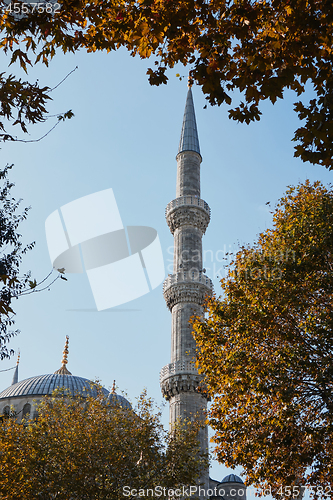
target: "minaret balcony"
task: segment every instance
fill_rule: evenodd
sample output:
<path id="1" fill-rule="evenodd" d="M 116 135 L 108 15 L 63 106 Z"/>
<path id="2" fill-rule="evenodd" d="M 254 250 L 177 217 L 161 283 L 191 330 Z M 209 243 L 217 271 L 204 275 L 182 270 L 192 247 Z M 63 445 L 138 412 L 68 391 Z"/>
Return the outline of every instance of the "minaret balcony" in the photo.
<path id="1" fill-rule="evenodd" d="M 202 199 L 193 195 L 188 195 L 186 196 L 179 197 L 173 200 L 167 205 L 165 213 L 167 222 L 171 232 L 174 234 L 175 230 L 181 226 L 190 225 L 199 228 L 202 232 L 204 234 L 209 223 L 210 219 L 210 213 L 211 213 L 209 205 Z"/>
<path id="2" fill-rule="evenodd" d="M 177 394 L 184 392 L 189 392 L 200 393 L 205 398 L 209 399 L 205 386 L 203 383 L 203 375 L 200 375 L 194 363 L 190 361 L 176 361 L 163 367 L 160 373 L 160 384 L 163 396 L 168 400 Z"/>
<path id="3" fill-rule="evenodd" d="M 198 375 L 198 371 L 196 366 L 194 362 L 190 361 L 175 361 L 177 362 L 170 363 L 166 365 L 161 369 L 160 376 L 160 382 L 161 384 L 167 379 L 171 376 L 178 374 L 182 375 L 193 374 Z"/>
<path id="4" fill-rule="evenodd" d="M 213 288 L 212 280 L 207 276 L 201 272 L 195 271 L 184 271 L 175 274 L 169 275 L 163 283 L 163 294 L 168 308 L 172 311 L 173 306 L 181 302 L 186 303 L 193 303 L 199 306 L 202 306 L 207 295 L 211 295 Z"/>
<path id="5" fill-rule="evenodd" d="M 175 274 L 169 274 L 163 284 L 163 291 L 164 293 L 167 289 L 175 284 L 182 283 L 186 283 L 190 282 L 203 284 L 208 290 L 212 291 L 213 287 L 213 283 L 211 279 L 207 276 L 201 272 L 195 271 L 185 271 L 179 272 Z"/>
<path id="6" fill-rule="evenodd" d="M 165 216 L 167 217 L 170 212 L 176 208 L 180 206 L 188 205 L 197 206 L 201 208 L 207 212 L 210 218 L 210 215 L 211 211 L 209 205 L 202 199 L 196 196 L 188 195 L 186 196 L 179 197 L 171 201 L 167 206 L 165 212 Z"/>

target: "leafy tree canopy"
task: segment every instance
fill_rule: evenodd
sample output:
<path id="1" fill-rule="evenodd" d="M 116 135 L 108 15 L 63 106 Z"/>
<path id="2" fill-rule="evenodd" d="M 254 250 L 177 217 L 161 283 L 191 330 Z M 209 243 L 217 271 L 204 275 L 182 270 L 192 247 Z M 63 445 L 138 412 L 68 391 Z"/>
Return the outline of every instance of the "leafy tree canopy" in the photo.
<path id="1" fill-rule="evenodd" d="M 15 200 L 11 194 L 11 189 L 15 185 L 8 180 L 8 173 L 13 165 L 8 165 L 2 170 L 0 170 L 0 201 L 0 360 L 11 357 L 9 356 L 15 352 L 7 347 L 10 338 L 20 331 L 13 331 L 14 319 L 15 313 L 12 307 L 12 303 L 13 299 L 28 294 L 47 289 L 51 286 L 53 282 L 60 278 L 66 280 L 59 271 L 55 278 L 51 277 L 53 270 L 42 280 L 38 284 L 35 279 L 31 279 L 31 273 L 21 274 L 20 267 L 24 255 L 34 247 L 34 243 L 24 245 L 21 240 L 21 234 L 18 232 L 20 224 L 27 218 L 29 208 L 25 208 L 19 213 L 21 200 Z"/>
<path id="2" fill-rule="evenodd" d="M 91 52 L 99 50 L 115 50 L 123 46 L 133 55 L 148 58 L 153 55 L 156 59 L 152 68 L 147 69 L 150 83 L 156 85 L 167 82 L 166 70 L 179 62 L 191 67 L 190 75 L 202 88 L 210 104 L 231 104 L 232 91 L 241 91 L 241 101 L 228 111 L 231 118 L 246 123 L 260 119 L 260 102 L 267 99 L 273 102 L 282 97 L 285 89 L 292 89 L 299 96 L 303 94 L 307 82 L 314 88 L 314 97 L 310 102 L 299 100 L 294 107 L 300 119 L 305 120 L 304 126 L 297 129 L 293 140 L 297 142 L 295 154 L 303 159 L 332 169 L 333 141 L 333 77 L 332 66 L 333 6 L 331 0 L 95 0 L 54 0 L 38 8 L 29 3 L 12 2 L 8 9 L 8 0 L 1 0 L 0 28 L 1 32 L 0 47 L 11 56 L 11 62 L 18 61 L 24 69 L 38 61 L 48 64 L 58 49 L 68 53 L 83 48 Z M 1 73 L 0 81 L 1 108 L 3 139 L 14 139 L 13 135 L 6 130 L 5 122 L 13 122 L 25 131 L 27 122 L 34 123 L 44 119 L 50 89 L 16 79 Z"/>
<path id="3" fill-rule="evenodd" d="M 249 483 L 265 488 L 272 486 L 274 498 L 281 498 L 281 487 L 309 485 L 318 496 L 330 496 L 333 486 L 333 255 L 333 187 L 326 188 L 318 182 L 312 184 L 308 181 L 296 187 L 290 187 L 278 204 L 273 216 L 273 227 L 260 234 L 257 242 L 252 246 L 242 247 L 236 255 L 227 277 L 221 280 L 223 296 L 219 298 L 213 297 L 207 303 L 207 318 L 195 320 L 195 336 L 198 346 L 198 360 L 209 390 L 214 399 L 210 412 L 210 423 L 215 431 L 214 438 L 218 459 L 231 467 L 237 465 L 243 466 Z"/>
<path id="4" fill-rule="evenodd" d="M 136 411 L 107 403 L 104 396 L 96 398 L 58 397 L 45 398 L 38 408 L 38 419 L 34 421 L 26 420 L 25 426 L 10 417 L 3 420 L 0 429 L 1 450 L 0 459 L 1 476 L 0 487 L 0 497 L 9 500 L 58 498 L 64 500 L 116 499 L 133 498 L 132 489 L 136 490 L 138 498 L 140 489 L 144 490 L 140 498 L 151 498 L 152 494 L 146 492 L 148 488 L 154 489 L 157 485 L 167 489 L 180 488 L 184 485 L 193 484 L 206 460 L 200 455 L 196 426 L 178 427 L 172 435 L 165 432 L 160 422 L 160 416 L 154 412 L 152 403 L 144 394 L 140 397 Z"/>
<path id="5" fill-rule="evenodd" d="M 7 179 L 8 171 L 13 166 L 6 166 L 0 173 L 0 179 L 3 183 L 0 187 L 0 292 L 0 359 L 4 359 L 14 352 L 7 349 L 7 344 L 10 338 L 18 332 L 11 331 L 14 321 L 13 317 L 14 313 L 11 304 L 13 298 L 18 296 L 29 288 L 30 274 L 20 276 L 19 272 L 23 255 L 34 246 L 34 243 L 24 246 L 21 241 L 21 234 L 18 233 L 18 228 L 21 222 L 26 219 L 29 208 L 25 208 L 21 213 L 17 213 L 19 209 L 20 202 L 11 197 L 11 191 L 13 184 Z"/>

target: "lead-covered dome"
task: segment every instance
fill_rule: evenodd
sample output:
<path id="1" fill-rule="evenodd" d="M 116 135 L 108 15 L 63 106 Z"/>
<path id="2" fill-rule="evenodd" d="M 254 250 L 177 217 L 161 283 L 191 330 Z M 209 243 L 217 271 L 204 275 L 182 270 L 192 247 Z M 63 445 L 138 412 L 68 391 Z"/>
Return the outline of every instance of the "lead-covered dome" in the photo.
<path id="1" fill-rule="evenodd" d="M 111 405 L 119 405 L 125 409 L 132 409 L 132 406 L 126 398 L 116 393 L 115 380 L 111 392 L 95 383 L 85 378 L 73 375 L 67 368 L 69 337 L 66 335 L 66 341 L 63 353 L 62 364 L 60 368 L 52 374 L 48 374 L 31 377 L 18 382 L 18 369 L 19 357 L 18 359 L 13 378 L 12 385 L 0 393 L 0 416 L 13 414 L 18 418 L 25 418 L 29 415 L 33 418 L 38 417 L 38 405 L 44 396 L 52 396 L 55 390 L 59 390 L 60 394 L 71 396 L 96 397 L 102 393 L 102 394 Z"/>
<path id="2" fill-rule="evenodd" d="M 237 483 L 244 484 L 244 483 L 240 477 L 234 474 L 229 474 L 222 479 L 221 483 Z"/>
<path id="3" fill-rule="evenodd" d="M 65 395 L 74 396 L 80 395 L 84 397 L 91 396 L 96 397 L 101 390 L 105 397 L 109 396 L 109 391 L 104 388 L 100 388 L 98 385 L 87 379 L 82 377 L 72 375 L 66 366 L 67 364 L 69 337 L 66 335 L 66 341 L 63 353 L 62 364 L 61 368 L 52 374 L 48 374 L 31 377 L 18 382 L 18 359 L 13 379 L 12 385 L 0 393 L 0 415 L 8 414 L 11 410 L 17 415 L 35 414 L 34 410 L 37 406 L 43 396 L 51 396 L 56 389 L 64 392 Z"/>
<path id="4" fill-rule="evenodd" d="M 87 379 L 69 374 L 63 374 L 55 373 L 53 374 L 49 374 L 36 376 L 23 380 L 12 385 L 0 393 L 0 400 L 6 398 L 12 398 L 26 396 L 40 396 L 51 395 L 55 389 L 63 389 L 72 396 L 79 395 L 86 397 L 87 396 L 97 396 L 98 391 L 97 386 Z M 102 391 L 105 396 L 108 396 L 109 391 L 102 387 Z"/>

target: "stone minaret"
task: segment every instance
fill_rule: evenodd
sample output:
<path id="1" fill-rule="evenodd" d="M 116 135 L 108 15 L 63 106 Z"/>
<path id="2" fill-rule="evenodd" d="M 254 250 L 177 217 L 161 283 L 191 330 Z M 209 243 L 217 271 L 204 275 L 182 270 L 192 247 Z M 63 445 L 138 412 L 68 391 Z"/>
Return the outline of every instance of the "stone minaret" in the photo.
<path id="1" fill-rule="evenodd" d="M 164 283 L 163 290 L 166 303 L 172 314 L 171 353 L 171 362 L 162 369 L 160 379 L 162 394 L 170 403 L 170 423 L 171 427 L 179 417 L 188 419 L 196 415 L 203 416 L 207 408 L 207 399 L 204 394 L 200 392 L 200 385 L 202 378 L 198 373 L 194 363 L 196 345 L 191 332 L 192 328 L 189 322 L 192 315 L 201 315 L 203 311 L 202 306 L 206 294 L 210 294 L 212 289 L 212 282 L 204 273 L 202 261 L 202 237 L 205 232 L 210 220 L 210 209 L 207 203 L 200 198 L 200 165 L 202 160 L 200 152 L 192 94 L 190 87 L 187 96 L 180 142 L 177 157 L 177 175 L 176 198 L 166 206 L 166 219 L 169 227 L 174 237 L 174 253 L 173 274 L 169 275 Z M 200 439 L 203 450 L 208 451 L 208 431 L 206 426 L 201 432 Z M 208 489 L 208 469 L 201 479 L 202 486 Z"/>

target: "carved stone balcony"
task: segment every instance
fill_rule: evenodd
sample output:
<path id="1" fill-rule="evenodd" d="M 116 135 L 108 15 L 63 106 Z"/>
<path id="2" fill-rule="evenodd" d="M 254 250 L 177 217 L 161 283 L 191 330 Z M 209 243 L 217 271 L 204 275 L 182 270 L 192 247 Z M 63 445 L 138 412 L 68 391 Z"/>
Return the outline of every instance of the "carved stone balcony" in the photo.
<path id="1" fill-rule="evenodd" d="M 171 376 L 175 374 L 194 374 L 198 375 L 198 371 L 196 367 L 194 362 L 190 361 L 176 361 L 168 364 L 163 367 L 160 373 L 160 384 L 165 380 Z"/>
<path id="2" fill-rule="evenodd" d="M 213 287 L 213 283 L 211 279 L 207 276 L 201 272 L 193 271 L 184 271 L 174 274 L 169 274 L 163 284 L 163 292 L 167 290 L 171 286 L 178 283 L 187 282 L 199 283 L 204 285 L 208 290 L 212 291 Z"/>
<path id="3" fill-rule="evenodd" d="M 187 196 L 179 197 L 173 200 L 167 205 L 165 213 L 167 222 L 171 232 L 174 234 L 175 230 L 180 227 L 186 225 L 190 225 L 196 227 L 201 230 L 202 234 L 204 234 L 210 221 L 210 207 L 205 201 L 195 196 L 191 196 Z"/>
<path id="4" fill-rule="evenodd" d="M 213 284 L 211 279 L 201 272 L 193 271 L 184 271 L 175 274 L 169 275 L 163 283 L 163 293 L 167 306 L 171 311 L 173 306 L 179 302 L 190 303 L 194 303 L 198 305 L 202 305 L 207 295 L 211 295 L 213 290 Z"/>
<path id="5" fill-rule="evenodd" d="M 210 218 L 210 213 L 211 213 L 209 205 L 202 199 L 195 196 L 193 196 L 187 195 L 189 196 L 185 196 L 179 197 L 171 201 L 167 206 L 165 212 L 165 216 L 167 217 L 170 212 L 174 209 L 180 206 L 186 205 L 190 205 L 197 206 L 201 208 L 206 211 Z"/>
<path id="6" fill-rule="evenodd" d="M 178 362 L 170 363 L 163 367 L 160 373 L 160 384 L 163 396 L 168 400 L 173 396 L 182 392 L 200 392 L 205 397 L 207 397 L 206 392 L 203 388 L 204 387 L 202 383 L 203 376 L 198 374 L 197 368 L 193 362 L 187 361 L 176 361 Z"/>

